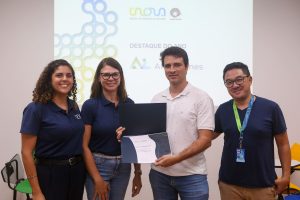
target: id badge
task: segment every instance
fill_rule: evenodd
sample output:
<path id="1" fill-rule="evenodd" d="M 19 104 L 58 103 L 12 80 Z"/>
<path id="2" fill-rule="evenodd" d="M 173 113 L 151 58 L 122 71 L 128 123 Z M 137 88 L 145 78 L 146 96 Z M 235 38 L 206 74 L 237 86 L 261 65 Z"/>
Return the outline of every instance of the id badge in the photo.
<path id="1" fill-rule="evenodd" d="M 236 162 L 245 163 L 245 149 L 240 149 L 238 148 L 236 152 L 237 152 L 236 157 Z"/>

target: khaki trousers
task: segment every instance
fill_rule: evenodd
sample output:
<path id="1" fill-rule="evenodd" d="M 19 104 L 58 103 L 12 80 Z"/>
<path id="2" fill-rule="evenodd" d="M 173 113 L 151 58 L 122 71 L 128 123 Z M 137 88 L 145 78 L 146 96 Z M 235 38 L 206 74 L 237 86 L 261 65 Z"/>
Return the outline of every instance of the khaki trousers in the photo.
<path id="1" fill-rule="evenodd" d="M 247 188 L 228 184 L 221 181 L 218 182 L 219 186 L 221 198 L 221 200 L 274 200 L 276 199 L 276 195 L 275 190 L 273 187 L 259 188 Z"/>

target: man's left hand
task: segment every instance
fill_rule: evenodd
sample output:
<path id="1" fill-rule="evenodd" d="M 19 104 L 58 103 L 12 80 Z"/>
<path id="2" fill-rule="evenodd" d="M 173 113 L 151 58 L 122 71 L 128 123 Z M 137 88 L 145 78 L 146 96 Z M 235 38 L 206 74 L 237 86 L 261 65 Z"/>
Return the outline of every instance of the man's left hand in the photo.
<path id="1" fill-rule="evenodd" d="M 288 184 L 289 186 L 290 179 L 285 177 L 280 177 L 276 179 L 275 182 L 275 186 L 276 192 L 277 194 L 281 194 L 286 188 L 287 190 Z"/>

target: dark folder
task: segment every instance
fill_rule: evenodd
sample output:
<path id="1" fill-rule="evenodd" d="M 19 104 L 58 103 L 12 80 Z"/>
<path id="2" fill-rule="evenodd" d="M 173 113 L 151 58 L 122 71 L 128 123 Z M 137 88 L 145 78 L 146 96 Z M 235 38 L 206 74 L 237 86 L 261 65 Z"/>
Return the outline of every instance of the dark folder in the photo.
<path id="1" fill-rule="evenodd" d="M 120 122 L 121 126 L 126 128 L 123 134 L 124 136 L 141 135 L 149 134 L 153 133 L 166 132 L 166 103 L 146 103 L 144 104 L 124 104 L 120 105 L 119 109 L 120 117 Z"/>
<path id="2" fill-rule="evenodd" d="M 149 103 L 147 104 L 126 104 L 120 105 L 119 109 L 120 117 L 120 125 L 126 128 L 124 132 L 121 141 L 122 162 L 126 163 L 150 163 L 156 161 L 154 160 L 164 155 L 170 153 L 170 148 L 169 143 L 168 136 L 166 132 L 166 103 Z M 143 149 L 138 153 L 136 146 L 133 141 L 135 136 L 146 136 L 147 140 L 155 143 L 155 149 L 153 149 L 154 155 L 150 156 L 151 158 L 149 162 L 148 159 L 143 156 Z"/>

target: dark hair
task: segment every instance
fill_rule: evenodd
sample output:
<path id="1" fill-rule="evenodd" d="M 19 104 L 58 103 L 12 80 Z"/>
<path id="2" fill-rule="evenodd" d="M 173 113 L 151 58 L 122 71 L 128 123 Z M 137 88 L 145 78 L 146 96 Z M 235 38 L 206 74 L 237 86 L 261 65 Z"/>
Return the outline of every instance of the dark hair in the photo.
<path id="1" fill-rule="evenodd" d="M 120 74 L 120 78 L 121 78 L 119 87 L 118 88 L 117 94 L 120 100 L 124 102 L 125 101 L 127 97 L 127 93 L 125 87 L 125 81 L 123 71 L 121 66 L 119 62 L 113 58 L 112 57 L 109 57 L 102 59 L 97 68 L 95 73 L 93 82 L 91 88 L 91 93 L 90 97 L 93 98 L 95 98 L 103 96 L 103 89 L 101 83 L 99 82 L 99 78 L 101 71 L 101 70 L 104 66 L 108 65 L 118 70 Z"/>
<path id="2" fill-rule="evenodd" d="M 54 94 L 54 91 L 52 85 L 52 76 L 53 74 L 59 66 L 65 66 L 69 67 L 72 73 L 73 77 L 73 86 L 68 95 L 69 97 L 72 96 L 72 98 L 76 103 L 77 83 L 76 85 L 75 73 L 73 68 L 70 63 L 63 59 L 59 59 L 51 62 L 46 66 L 40 75 L 40 76 L 33 91 L 33 97 L 32 101 L 40 103 L 46 103 L 53 98 Z"/>
<path id="3" fill-rule="evenodd" d="M 172 56 L 179 57 L 183 58 L 184 63 L 186 67 L 189 65 L 189 61 L 187 53 L 185 50 L 179 47 L 173 46 L 167 48 L 162 52 L 160 54 L 162 65 L 163 67 L 164 65 L 164 59 L 165 57 L 170 55 Z"/>
<path id="4" fill-rule="evenodd" d="M 224 70 L 223 71 L 223 80 L 224 80 L 226 72 L 233 69 L 241 69 L 245 75 L 250 76 L 250 72 L 249 71 L 248 66 L 243 63 L 239 62 L 234 62 L 232 63 L 231 63 L 225 66 Z"/>

